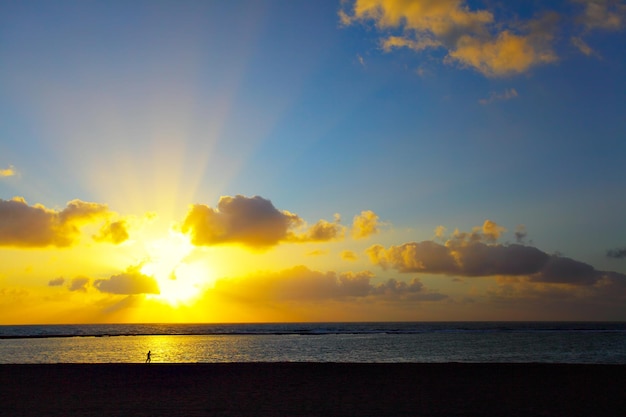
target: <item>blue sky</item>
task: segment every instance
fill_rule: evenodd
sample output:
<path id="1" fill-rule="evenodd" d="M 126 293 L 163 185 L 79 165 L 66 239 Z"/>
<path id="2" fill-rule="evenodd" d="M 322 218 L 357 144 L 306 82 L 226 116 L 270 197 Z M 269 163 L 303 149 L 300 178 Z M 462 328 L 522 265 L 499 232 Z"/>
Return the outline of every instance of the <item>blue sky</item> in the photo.
<path id="1" fill-rule="evenodd" d="M 258 196 L 312 224 L 338 216 L 347 228 L 362 211 L 372 211 L 378 217 L 378 232 L 352 249 L 345 243 L 300 252 L 323 251 L 329 259 L 338 250 L 363 251 L 377 243 L 389 249 L 410 242 L 434 241 L 437 226 L 446 227 L 446 238 L 483 226 L 483 242 L 496 246 L 516 243 L 515 230 L 526 230 L 523 244 L 613 273 L 611 283 L 625 287 L 626 259 L 607 255 L 607 250 L 626 248 L 625 138 L 626 134 L 626 2 L 609 0 L 516 1 L 256 1 L 6 2 L 0 6 L 0 196 L 5 203 L 20 196 L 30 208 L 38 204 L 59 214 L 71 200 L 102 204 L 121 218 L 156 212 L 165 223 L 182 222 L 192 203 L 217 209 L 220 196 Z M 275 267 L 281 271 L 300 264 L 317 271 L 374 271 L 373 283 L 390 277 L 405 283 L 414 278 L 459 304 L 469 288 L 453 288 L 454 272 L 424 272 L 409 276 L 364 255 L 347 266 L 331 259 L 310 261 L 303 256 Z M 478 289 L 542 290 L 545 298 L 551 290 L 581 298 L 581 287 L 560 276 L 558 284 L 526 277 L 513 286 L 497 274 L 482 276 Z M 15 278 L 7 271 L 0 274 L 0 288 L 19 288 L 23 281 L 48 283 L 53 277 Z M 24 243 L 0 227 L 6 257 Z M 493 242 L 483 225 L 487 219 L 506 229 Z M 626 309 L 614 305 L 598 318 L 626 319 Z M 476 317 L 491 318 L 487 300 Z M 43 257 L 48 245 L 27 252 Z M 68 280 L 79 272 L 58 272 Z M 544 318 L 568 318 L 565 307 L 559 315 Z"/>

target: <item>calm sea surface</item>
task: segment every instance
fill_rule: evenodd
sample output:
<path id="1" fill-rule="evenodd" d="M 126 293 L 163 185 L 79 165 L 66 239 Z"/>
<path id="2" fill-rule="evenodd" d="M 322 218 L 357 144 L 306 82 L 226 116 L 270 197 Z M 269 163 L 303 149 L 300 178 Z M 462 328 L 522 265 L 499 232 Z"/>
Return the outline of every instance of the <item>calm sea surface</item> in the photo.
<path id="1" fill-rule="evenodd" d="M 149 349 L 152 354 L 152 362 L 186 363 L 191 362 L 271 362 L 296 361 L 325 362 L 522 362 L 626 364 L 626 323 L 579 323 L 462 322 L 458 323 L 308 323 L 286 324 L 153 324 L 0 326 L 0 363 L 78 363 L 143 362 Z"/>

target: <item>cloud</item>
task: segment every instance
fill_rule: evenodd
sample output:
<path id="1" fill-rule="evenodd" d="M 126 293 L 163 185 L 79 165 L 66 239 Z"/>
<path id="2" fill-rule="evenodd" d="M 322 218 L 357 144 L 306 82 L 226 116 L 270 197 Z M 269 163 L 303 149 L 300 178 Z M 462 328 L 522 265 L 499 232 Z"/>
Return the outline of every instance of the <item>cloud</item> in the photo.
<path id="1" fill-rule="evenodd" d="M 88 286 L 91 280 L 87 277 L 74 277 L 70 283 L 69 282 L 68 289 L 71 291 L 75 291 L 86 292 Z"/>
<path id="2" fill-rule="evenodd" d="M 357 260 L 357 256 L 353 251 L 347 250 L 345 250 L 340 253 L 341 259 L 351 261 Z"/>
<path id="3" fill-rule="evenodd" d="M 234 197 L 226 196 L 221 197 L 216 209 L 200 204 L 193 205 L 187 215 L 181 227 L 182 232 L 191 236 L 191 240 L 194 245 L 203 246 L 230 243 L 237 243 L 253 247 L 262 248 L 278 244 L 282 240 L 286 240 L 290 228 L 303 222 L 297 215 L 276 209 L 270 201 L 258 196 L 250 198 L 240 195 Z"/>
<path id="4" fill-rule="evenodd" d="M 617 259 L 626 259 L 626 248 L 614 248 L 616 249 L 611 249 L 606 252 L 606 256 L 610 258 Z"/>
<path id="5" fill-rule="evenodd" d="M 590 56 L 594 54 L 594 52 L 592 48 L 580 37 L 575 36 L 571 38 L 571 43 L 577 48 L 585 55 Z"/>
<path id="6" fill-rule="evenodd" d="M 94 287 L 100 291 L 105 293 L 130 295 L 139 294 L 159 294 L 160 292 L 156 280 L 152 277 L 144 274 L 140 272 L 140 266 L 129 267 L 124 273 L 111 276 L 109 279 L 102 279 L 94 281 Z"/>
<path id="7" fill-rule="evenodd" d="M 523 243 L 526 237 L 527 237 L 527 233 L 526 229 L 524 225 L 518 225 L 516 228 L 515 234 L 516 242 L 519 243 Z"/>
<path id="8" fill-rule="evenodd" d="M 17 173 L 14 167 L 12 166 L 7 167 L 9 168 L 1 169 L 0 167 L 0 178 L 5 177 L 9 177 L 17 175 Z"/>
<path id="9" fill-rule="evenodd" d="M 61 286 L 64 284 L 65 280 L 63 277 L 58 277 L 49 281 L 48 285 L 51 286 Z"/>
<path id="10" fill-rule="evenodd" d="M 446 52 L 444 62 L 458 64 L 463 67 L 473 68 L 488 77 L 498 77 L 524 73 L 534 66 L 556 61 L 557 57 L 552 48 L 553 34 L 559 16 L 555 13 L 549 13 L 524 23 L 516 21 L 498 21 L 490 10 L 472 10 L 464 0 L 429 0 L 414 2 L 403 0 L 356 0 L 349 3 L 352 7 L 340 10 L 339 14 L 342 24 L 347 25 L 372 21 L 381 33 L 381 47 L 388 52 L 395 48 L 407 48 L 419 52 L 429 49 L 440 49 Z"/>
<path id="11" fill-rule="evenodd" d="M 373 275 L 370 271 L 340 273 L 313 271 L 304 266 L 296 267 L 273 273 L 262 273 L 241 278 L 219 280 L 213 290 L 222 296 L 259 302 L 288 302 L 340 300 L 370 297 L 392 299 L 408 299 L 420 301 L 437 301 L 447 297 L 444 295 L 427 291 L 419 280 L 415 279 L 409 283 L 393 280 L 380 284 L 371 283 Z"/>
<path id="12" fill-rule="evenodd" d="M 15 197 L 10 200 L 0 200 L 0 246 L 35 247 L 55 246 L 60 247 L 66 247 L 76 243 L 80 236 L 80 227 L 86 224 L 106 219 L 112 214 L 106 205 L 75 200 L 69 202 L 66 208 L 60 211 L 56 211 L 37 204 L 30 207 L 22 197 Z"/>
<path id="13" fill-rule="evenodd" d="M 77 291 L 86 292 L 90 282 L 90 279 L 87 277 L 80 276 L 74 278 L 69 282 L 67 287 L 69 291 Z M 49 281 L 48 286 L 61 286 L 65 284 L 66 280 L 62 277 L 58 277 Z"/>
<path id="14" fill-rule="evenodd" d="M 129 238 L 128 227 L 128 223 L 124 220 L 121 220 L 113 222 L 107 222 L 100 230 L 98 234 L 93 237 L 95 241 L 102 242 L 109 242 L 117 245 L 125 241 Z"/>
<path id="15" fill-rule="evenodd" d="M 356 215 L 353 220 L 352 232 L 353 238 L 359 239 L 366 238 L 379 232 L 379 225 L 380 227 L 379 217 L 372 211 L 362 211 L 360 215 Z"/>
<path id="16" fill-rule="evenodd" d="M 372 287 L 370 292 L 375 295 L 396 300 L 429 301 L 439 301 L 449 298 L 446 295 L 435 292 L 426 291 L 424 286 L 418 278 L 414 278 L 409 282 L 399 281 L 395 279 L 390 279 L 383 283 L 373 286 Z"/>
<path id="17" fill-rule="evenodd" d="M 572 0 L 584 6 L 584 8 L 577 19 L 578 25 L 582 27 L 581 33 L 570 38 L 571 43 L 582 53 L 587 56 L 598 55 L 594 50 L 582 37 L 591 32 L 600 30 L 605 31 L 618 31 L 623 29 L 626 25 L 626 4 L 619 0 Z"/>
<path id="18" fill-rule="evenodd" d="M 582 24 L 587 31 L 598 29 L 607 30 L 619 30 L 625 27 L 626 21 L 626 4 L 619 0 L 573 0 L 576 2 L 584 5 L 584 11 L 579 17 L 579 23 Z"/>
<path id="19" fill-rule="evenodd" d="M 509 88 L 511 89 L 506 89 L 501 93 L 494 92 L 490 92 L 489 97 L 485 98 L 479 100 L 479 103 L 485 105 L 489 104 L 495 101 L 506 101 L 518 97 L 518 94 L 515 88 Z"/>
<path id="20" fill-rule="evenodd" d="M 444 226 L 440 225 L 439 225 L 434 229 L 435 237 L 439 239 L 443 239 L 446 231 L 447 230 Z"/>
<path id="21" fill-rule="evenodd" d="M 597 270 L 591 265 L 565 257 L 548 254 L 534 247 L 517 244 L 499 244 L 495 242 L 504 229 L 493 222 L 486 221 L 482 228 L 476 228 L 470 233 L 455 232 L 454 236 L 443 245 L 432 241 L 411 242 L 385 249 L 382 245 L 371 246 L 367 251 L 371 261 L 385 269 L 391 268 L 403 273 L 416 273 L 439 274 L 461 277 L 520 277 L 529 282 L 549 284 L 565 284 L 573 286 L 590 286 L 599 285 L 604 280 L 620 280 L 626 277 L 616 273 Z"/>
<path id="22" fill-rule="evenodd" d="M 305 233 L 301 234 L 294 232 L 290 232 L 287 240 L 295 242 L 320 242 L 336 240 L 344 237 L 346 228 L 340 224 L 341 219 L 339 215 L 335 214 L 333 223 L 322 219 L 308 229 Z"/>
<path id="23" fill-rule="evenodd" d="M 321 220 L 309 227 L 298 215 L 275 208 L 271 201 L 258 196 L 248 197 L 238 195 L 234 197 L 226 196 L 221 197 L 216 208 L 201 204 L 192 205 L 180 228 L 183 233 L 190 235 L 193 244 L 199 246 L 207 246 L 223 244 L 239 244 L 258 249 L 263 249 L 284 242 L 298 243 L 311 242 L 323 242 L 344 239 L 347 228 L 340 224 L 341 216 L 335 213 L 333 221 Z M 355 217 L 351 232 L 355 238 L 363 238 L 379 232 L 380 223 L 376 214 L 370 211 L 364 211 Z"/>

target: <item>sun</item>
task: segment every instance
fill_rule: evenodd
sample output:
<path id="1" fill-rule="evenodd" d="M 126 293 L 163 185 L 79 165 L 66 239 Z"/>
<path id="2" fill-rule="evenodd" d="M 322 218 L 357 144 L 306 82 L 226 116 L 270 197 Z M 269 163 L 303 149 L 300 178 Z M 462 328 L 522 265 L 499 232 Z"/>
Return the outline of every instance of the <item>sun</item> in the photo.
<path id="1" fill-rule="evenodd" d="M 191 255 L 195 248 L 186 236 L 176 231 L 170 231 L 167 237 L 151 241 L 146 243 L 146 250 L 148 254 L 148 258 L 141 268 L 141 273 L 154 277 L 160 289 L 160 294 L 151 295 L 148 297 L 165 302 L 173 306 L 192 303 L 215 279 L 208 264 L 200 260 L 191 261 Z"/>

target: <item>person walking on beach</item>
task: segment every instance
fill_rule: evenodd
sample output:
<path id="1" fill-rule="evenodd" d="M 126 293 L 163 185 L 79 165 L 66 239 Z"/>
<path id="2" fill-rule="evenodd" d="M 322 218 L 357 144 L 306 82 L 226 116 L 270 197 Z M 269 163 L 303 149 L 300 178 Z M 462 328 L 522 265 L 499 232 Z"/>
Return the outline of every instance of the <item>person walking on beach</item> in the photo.
<path id="1" fill-rule="evenodd" d="M 147 357 L 145 363 L 150 363 L 151 361 L 151 351 L 149 350 L 147 354 Z"/>

